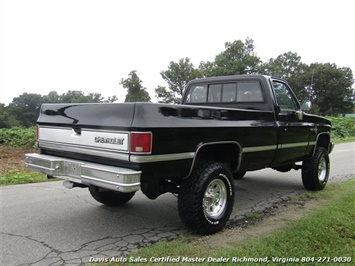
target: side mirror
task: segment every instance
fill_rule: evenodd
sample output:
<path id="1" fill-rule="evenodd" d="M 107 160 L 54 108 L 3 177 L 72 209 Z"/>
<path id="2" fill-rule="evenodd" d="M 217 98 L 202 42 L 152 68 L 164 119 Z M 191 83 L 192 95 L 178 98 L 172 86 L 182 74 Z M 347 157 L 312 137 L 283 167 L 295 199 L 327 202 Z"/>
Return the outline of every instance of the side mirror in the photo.
<path id="1" fill-rule="evenodd" d="M 301 109 L 301 110 L 305 112 L 309 112 L 311 108 L 312 104 L 311 105 L 311 101 L 307 101 L 303 103 Z"/>
<path id="2" fill-rule="evenodd" d="M 301 110 L 297 111 L 296 112 L 296 116 L 299 121 L 302 121 L 303 119 L 303 111 Z"/>

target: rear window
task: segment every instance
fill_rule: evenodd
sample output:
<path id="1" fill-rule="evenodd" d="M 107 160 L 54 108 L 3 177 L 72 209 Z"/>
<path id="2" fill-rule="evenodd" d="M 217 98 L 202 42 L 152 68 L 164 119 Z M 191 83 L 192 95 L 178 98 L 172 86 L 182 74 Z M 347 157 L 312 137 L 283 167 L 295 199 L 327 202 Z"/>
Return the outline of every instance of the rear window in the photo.
<path id="1" fill-rule="evenodd" d="M 259 83 L 260 82 L 239 82 L 237 88 L 237 102 L 263 102 L 263 99 L 261 87 Z"/>
<path id="2" fill-rule="evenodd" d="M 206 102 L 207 100 L 207 85 L 195 85 L 191 87 L 189 91 L 189 94 L 187 95 L 186 102 L 195 103 L 199 103 Z"/>
<path id="3" fill-rule="evenodd" d="M 185 100 L 186 103 L 232 103 L 255 102 L 264 102 L 262 91 L 259 81 L 241 81 L 234 83 L 230 83 L 194 85 L 191 86 Z"/>

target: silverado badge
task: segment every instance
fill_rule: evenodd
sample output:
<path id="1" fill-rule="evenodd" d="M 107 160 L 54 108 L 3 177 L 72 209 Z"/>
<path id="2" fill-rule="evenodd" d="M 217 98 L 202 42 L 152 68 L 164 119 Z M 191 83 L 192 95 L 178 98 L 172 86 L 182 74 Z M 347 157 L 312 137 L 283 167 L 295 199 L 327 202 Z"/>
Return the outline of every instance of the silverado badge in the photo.
<path id="1" fill-rule="evenodd" d="M 124 143 L 125 138 L 107 137 L 96 136 L 95 138 L 95 142 L 99 143 L 103 143 L 119 145 L 123 145 Z"/>

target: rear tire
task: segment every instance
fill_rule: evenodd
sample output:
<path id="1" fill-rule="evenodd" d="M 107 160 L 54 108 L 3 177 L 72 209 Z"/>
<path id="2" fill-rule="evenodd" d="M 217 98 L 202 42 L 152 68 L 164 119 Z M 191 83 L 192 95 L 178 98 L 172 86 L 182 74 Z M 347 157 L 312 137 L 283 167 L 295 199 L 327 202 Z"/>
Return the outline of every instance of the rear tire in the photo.
<path id="1" fill-rule="evenodd" d="M 195 233 L 202 234 L 212 234 L 221 230 L 225 225 L 229 218 L 233 208 L 234 200 L 234 191 L 232 174 L 224 164 L 217 162 L 210 163 L 203 163 L 198 166 L 197 167 L 189 178 L 183 180 L 180 186 L 180 190 L 178 200 L 178 208 L 181 219 L 188 228 Z"/>
<path id="2" fill-rule="evenodd" d="M 99 202 L 105 205 L 110 206 L 118 206 L 122 205 L 126 203 L 134 196 L 135 192 L 127 193 L 117 192 L 119 191 L 102 190 L 101 188 L 94 186 L 89 186 L 89 191 L 93 198 Z"/>
<path id="3" fill-rule="evenodd" d="M 329 155 L 327 151 L 324 147 L 317 147 L 313 157 L 307 160 L 303 161 L 302 168 L 302 178 L 303 184 L 306 189 L 316 191 L 324 189 L 326 185 L 329 178 L 330 168 L 330 164 Z"/>

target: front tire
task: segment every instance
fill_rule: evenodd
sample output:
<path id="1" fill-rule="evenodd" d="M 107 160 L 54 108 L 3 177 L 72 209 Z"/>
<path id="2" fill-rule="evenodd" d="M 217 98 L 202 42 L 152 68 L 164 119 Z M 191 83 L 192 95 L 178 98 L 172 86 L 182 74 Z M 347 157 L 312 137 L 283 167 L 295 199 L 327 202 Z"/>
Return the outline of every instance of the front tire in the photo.
<path id="1" fill-rule="evenodd" d="M 329 155 L 327 151 L 324 147 L 316 147 L 315 153 L 313 157 L 309 159 L 304 161 L 302 165 L 302 178 L 303 184 L 306 189 L 316 191 L 324 189 L 326 185 L 329 178 L 330 168 L 330 164 Z"/>
<path id="2" fill-rule="evenodd" d="M 93 198 L 99 202 L 105 205 L 110 206 L 118 206 L 122 205 L 126 203 L 134 196 L 135 192 L 128 193 L 124 193 L 116 191 L 106 190 L 100 188 L 96 186 L 91 185 L 89 188 L 89 191 Z"/>
<path id="3" fill-rule="evenodd" d="M 197 167 L 189 178 L 183 180 L 180 186 L 180 190 L 178 200 L 178 208 L 181 219 L 188 228 L 195 233 L 202 234 L 212 234 L 221 230 L 225 225 L 229 218 L 233 208 L 234 200 L 234 195 L 233 178 L 231 173 L 227 167 L 224 164 L 217 162 L 205 163 L 201 164 Z"/>

